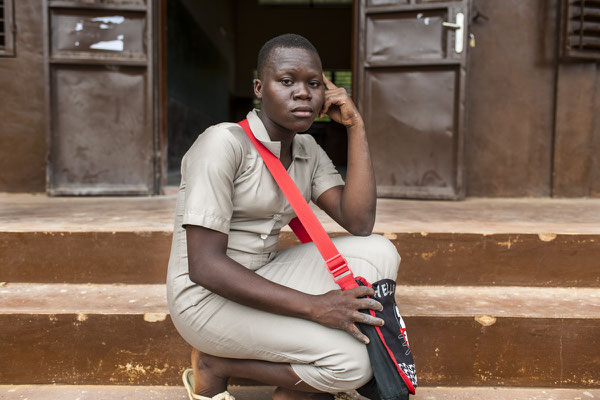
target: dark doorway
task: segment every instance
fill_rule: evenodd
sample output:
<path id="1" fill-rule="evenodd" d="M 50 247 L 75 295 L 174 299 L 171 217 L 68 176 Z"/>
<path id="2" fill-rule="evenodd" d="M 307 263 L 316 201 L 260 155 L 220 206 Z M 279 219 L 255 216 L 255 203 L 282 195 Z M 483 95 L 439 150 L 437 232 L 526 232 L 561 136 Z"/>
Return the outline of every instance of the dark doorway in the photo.
<path id="1" fill-rule="evenodd" d="M 352 74 L 352 0 L 231 0 L 216 1 L 200 0 L 169 0 L 167 7 L 168 164 L 167 186 L 178 185 L 180 180 L 180 167 L 181 159 L 198 135 L 211 125 L 226 121 L 239 121 L 256 105 L 252 90 L 252 81 L 254 77 L 257 53 L 264 42 L 273 37 L 285 33 L 297 33 L 308 38 L 320 52 L 324 70 L 339 84 L 351 90 Z M 343 127 L 326 119 L 315 122 L 309 131 L 325 149 L 341 172 L 345 171 L 346 157 L 346 135 Z"/>

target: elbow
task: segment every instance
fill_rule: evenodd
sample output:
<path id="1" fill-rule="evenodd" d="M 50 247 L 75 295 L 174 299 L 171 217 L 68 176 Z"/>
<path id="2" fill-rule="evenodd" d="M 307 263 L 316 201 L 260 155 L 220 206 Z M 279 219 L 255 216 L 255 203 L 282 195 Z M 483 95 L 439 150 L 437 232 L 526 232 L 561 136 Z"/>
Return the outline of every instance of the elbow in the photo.
<path id="1" fill-rule="evenodd" d="M 371 229 L 358 229 L 354 230 L 351 230 L 350 233 L 355 236 L 369 236 L 372 234 L 373 230 Z"/>
<path id="2" fill-rule="evenodd" d="M 342 212 L 344 223 L 341 224 L 348 232 L 355 236 L 368 236 L 372 234 L 374 229 L 376 212 L 374 206 L 365 210 L 346 210 L 346 213 Z"/>
<path id="3" fill-rule="evenodd" d="M 372 231 L 365 230 L 361 231 L 351 232 L 353 236 L 360 236 L 364 237 L 369 236 L 372 234 Z"/>
<path id="4" fill-rule="evenodd" d="M 350 233 L 355 236 L 368 236 L 372 234 L 373 233 L 374 223 L 374 218 L 373 220 L 355 224 L 348 229 L 349 233 Z"/>
<path id="5" fill-rule="evenodd" d="M 201 274 L 200 274 L 193 269 L 191 267 L 189 273 L 189 279 L 194 283 L 203 286 L 202 283 L 201 278 Z"/>
<path id="6" fill-rule="evenodd" d="M 201 286 L 205 286 L 205 281 L 206 273 L 203 273 L 204 269 L 205 270 L 201 264 L 197 262 L 191 263 L 193 262 L 189 262 L 189 278 L 192 282 Z"/>

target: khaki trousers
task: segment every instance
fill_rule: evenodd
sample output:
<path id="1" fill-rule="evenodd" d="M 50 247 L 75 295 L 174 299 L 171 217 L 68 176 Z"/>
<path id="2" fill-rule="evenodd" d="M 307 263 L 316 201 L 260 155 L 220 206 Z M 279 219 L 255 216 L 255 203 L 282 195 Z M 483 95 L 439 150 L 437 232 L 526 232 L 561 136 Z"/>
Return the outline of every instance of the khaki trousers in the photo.
<path id="1" fill-rule="evenodd" d="M 355 389 L 367 383 L 373 377 L 365 345 L 343 331 L 326 327 L 307 320 L 273 314 L 244 306 L 211 293 L 199 303 L 180 312 L 171 309 L 171 315 L 175 326 L 186 341 L 202 352 L 225 358 L 254 359 L 282 363 L 289 363 L 300 378 L 312 387 L 325 392 L 335 392 Z M 274 253 L 259 255 L 236 252 L 228 253 L 231 257 L 267 279 L 288 287 L 311 294 L 321 294 L 331 290 L 339 289 L 326 269 L 322 258 L 313 243 L 308 243 Z M 370 283 L 385 278 L 395 280 L 400 257 L 393 244 L 379 234 L 366 237 L 347 236 L 332 239 L 336 246 L 346 258 L 355 275 L 365 277 Z"/>

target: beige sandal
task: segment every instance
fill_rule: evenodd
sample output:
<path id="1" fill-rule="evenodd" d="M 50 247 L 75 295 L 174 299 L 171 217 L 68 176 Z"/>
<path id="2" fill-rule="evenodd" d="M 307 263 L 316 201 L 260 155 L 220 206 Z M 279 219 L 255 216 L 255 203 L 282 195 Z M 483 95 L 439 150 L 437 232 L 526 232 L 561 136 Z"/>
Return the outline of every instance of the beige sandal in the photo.
<path id="1" fill-rule="evenodd" d="M 360 395 L 357 391 L 353 390 L 354 391 L 346 392 L 339 392 L 335 394 L 334 395 L 334 400 L 355 400 L 366 399 Z"/>
<path id="2" fill-rule="evenodd" d="M 183 383 L 187 391 L 190 400 L 235 400 L 234 396 L 232 396 L 227 390 L 212 397 L 208 397 L 199 395 L 194 393 L 194 378 L 193 369 L 189 368 L 184 371 L 182 377 Z"/>

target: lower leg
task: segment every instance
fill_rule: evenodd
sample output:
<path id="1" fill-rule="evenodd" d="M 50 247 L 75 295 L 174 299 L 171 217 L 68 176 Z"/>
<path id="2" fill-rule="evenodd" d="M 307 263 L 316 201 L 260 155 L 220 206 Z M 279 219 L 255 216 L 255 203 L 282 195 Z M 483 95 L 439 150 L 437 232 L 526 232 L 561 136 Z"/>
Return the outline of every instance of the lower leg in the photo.
<path id="1" fill-rule="evenodd" d="M 331 395 L 319 391 L 300 379 L 289 364 L 267 362 L 267 361 L 220 358 L 202 353 L 195 349 L 192 352 L 192 363 L 194 371 L 196 393 L 205 396 L 213 396 L 227 389 L 227 378 L 232 377 L 250 379 L 279 387 L 274 395 L 275 399 L 332 399 Z"/>
<path id="2" fill-rule="evenodd" d="M 206 358 L 204 354 L 194 348 L 191 355 L 191 360 L 194 373 L 194 393 L 206 396 L 213 396 L 227 390 L 227 376 L 218 376 L 205 362 Z"/>

